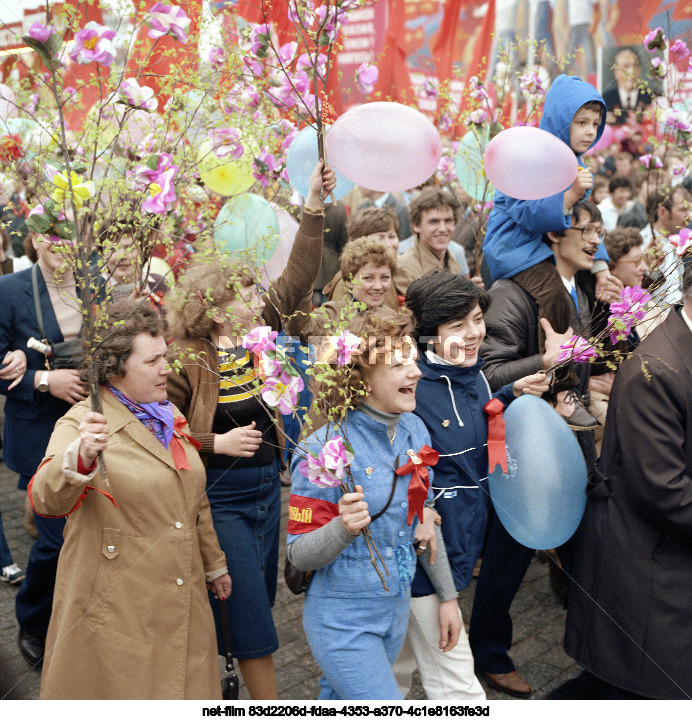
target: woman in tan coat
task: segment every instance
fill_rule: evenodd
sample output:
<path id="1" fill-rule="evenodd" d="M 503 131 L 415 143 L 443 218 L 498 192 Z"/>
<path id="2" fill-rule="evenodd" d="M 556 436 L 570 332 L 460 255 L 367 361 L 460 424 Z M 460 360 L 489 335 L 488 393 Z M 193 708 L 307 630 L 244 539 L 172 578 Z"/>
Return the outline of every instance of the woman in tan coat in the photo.
<path id="1" fill-rule="evenodd" d="M 230 595 L 231 583 L 213 526 L 205 489 L 205 472 L 194 442 L 187 434 L 187 422 L 166 398 L 166 381 L 169 371 L 166 361 L 165 323 L 150 306 L 126 300 L 112 307 L 109 327 L 115 328 L 97 353 L 95 361 L 101 384 L 102 414 L 91 412 L 88 399 L 75 405 L 56 425 L 45 458 L 28 490 L 36 512 L 46 516 L 67 516 L 64 545 L 60 554 L 41 685 L 41 699 L 220 699 L 221 691 L 213 621 L 205 584 L 209 584 L 220 599 Z M 109 481 L 100 477 L 95 458 L 102 449 Z"/>

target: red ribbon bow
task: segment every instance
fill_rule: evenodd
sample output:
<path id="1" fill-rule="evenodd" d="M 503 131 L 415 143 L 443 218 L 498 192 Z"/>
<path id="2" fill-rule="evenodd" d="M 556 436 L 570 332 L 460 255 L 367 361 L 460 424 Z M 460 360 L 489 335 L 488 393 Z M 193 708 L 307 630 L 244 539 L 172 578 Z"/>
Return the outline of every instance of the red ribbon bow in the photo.
<path id="1" fill-rule="evenodd" d="M 396 474 L 400 476 L 411 474 L 411 479 L 408 490 L 408 506 L 407 525 L 411 525 L 414 517 L 418 516 L 419 521 L 423 522 L 423 510 L 428 491 L 430 485 L 428 467 L 436 464 L 439 459 L 439 453 L 425 444 L 416 454 L 412 450 L 406 451 L 410 459 L 406 464 L 395 470 Z"/>
<path id="2" fill-rule="evenodd" d="M 504 473 L 508 473 L 506 445 L 505 444 L 505 422 L 502 416 L 504 409 L 504 405 L 499 399 L 495 398 L 485 404 L 484 409 L 488 416 L 488 436 L 487 443 L 489 466 L 489 473 L 493 472 L 498 464 Z"/>
<path id="3" fill-rule="evenodd" d="M 201 448 L 201 444 L 191 436 L 181 430 L 187 426 L 187 420 L 182 416 L 176 416 L 174 422 L 174 433 L 169 447 L 175 466 L 177 470 L 190 470 L 190 468 L 184 448 L 180 440 L 181 437 L 185 438 L 199 451 Z"/>

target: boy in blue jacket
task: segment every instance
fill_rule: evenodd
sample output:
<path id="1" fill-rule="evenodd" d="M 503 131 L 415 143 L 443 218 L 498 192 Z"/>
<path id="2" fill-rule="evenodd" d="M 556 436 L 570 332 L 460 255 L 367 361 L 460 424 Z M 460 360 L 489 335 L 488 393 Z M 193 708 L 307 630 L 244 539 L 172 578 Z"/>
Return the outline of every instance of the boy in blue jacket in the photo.
<path id="1" fill-rule="evenodd" d="M 565 334 L 569 328 L 571 299 L 555 266 L 555 259 L 549 245 L 541 241 L 544 233 L 571 227 L 572 207 L 590 194 L 593 180 L 590 170 L 582 165 L 581 155 L 598 141 L 605 127 L 606 107 L 602 97 L 594 87 L 577 77 L 562 74 L 554 80 L 546 96 L 544 110 L 539 127 L 567 143 L 576 155 L 579 167 L 574 183 L 566 191 L 539 200 L 517 200 L 497 191 L 494 198 L 494 207 L 490 213 L 483 248 L 492 280 L 511 278 L 533 297 L 539 307 L 539 318 L 546 318 L 555 333 Z M 577 431 L 595 428 L 598 422 L 581 406 L 569 401 L 577 382 L 573 369 L 558 372 L 551 389 L 556 396 L 558 412 L 568 417 L 570 425 Z M 595 255 L 594 272 L 597 277 L 596 295 L 603 298 L 609 293 L 618 295 L 622 285 L 608 271 L 608 254 L 601 244 Z M 541 326 L 539 330 L 539 351 L 545 352 L 545 334 Z M 600 232 L 589 225 L 582 233 Z"/>

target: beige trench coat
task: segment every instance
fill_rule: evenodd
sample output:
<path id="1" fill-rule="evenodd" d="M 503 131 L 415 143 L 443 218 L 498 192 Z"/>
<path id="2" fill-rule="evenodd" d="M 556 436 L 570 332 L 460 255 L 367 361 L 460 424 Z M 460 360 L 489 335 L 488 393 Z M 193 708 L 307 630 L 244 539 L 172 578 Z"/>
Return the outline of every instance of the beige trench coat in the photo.
<path id="1" fill-rule="evenodd" d="M 111 436 L 104 454 L 110 488 L 98 476 L 86 483 L 98 490 L 89 490 L 80 507 L 70 513 L 83 491 L 84 475 L 74 479 L 62 471 L 64 450 L 79 437 L 78 425 L 89 409 L 89 400 L 75 405 L 57 424 L 47 449 L 46 457 L 29 490 L 37 513 L 49 516 L 69 514 L 64 533 L 64 544 L 59 558 L 51 622 L 48 630 L 40 696 L 46 699 L 221 699 L 221 693 L 214 623 L 204 582 L 225 572 L 225 557 L 218 544 L 205 491 L 205 470 L 197 452 L 188 440 L 181 439 L 191 470 L 176 470 L 169 450 L 106 389 L 100 393 Z M 117 507 L 99 489 L 112 495 Z"/>

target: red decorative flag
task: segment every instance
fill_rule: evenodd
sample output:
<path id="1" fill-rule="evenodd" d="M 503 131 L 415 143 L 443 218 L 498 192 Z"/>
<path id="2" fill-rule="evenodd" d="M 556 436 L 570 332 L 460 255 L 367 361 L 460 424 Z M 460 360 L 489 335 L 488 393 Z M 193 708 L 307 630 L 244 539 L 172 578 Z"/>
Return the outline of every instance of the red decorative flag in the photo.
<path id="1" fill-rule="evenodd" d="M 321 118 L 322 122 L 331 125 L 337 120 L 339 116 L 334 109 L 327 99 L 326 94 L 323 92 L 321 96 Z"/>

